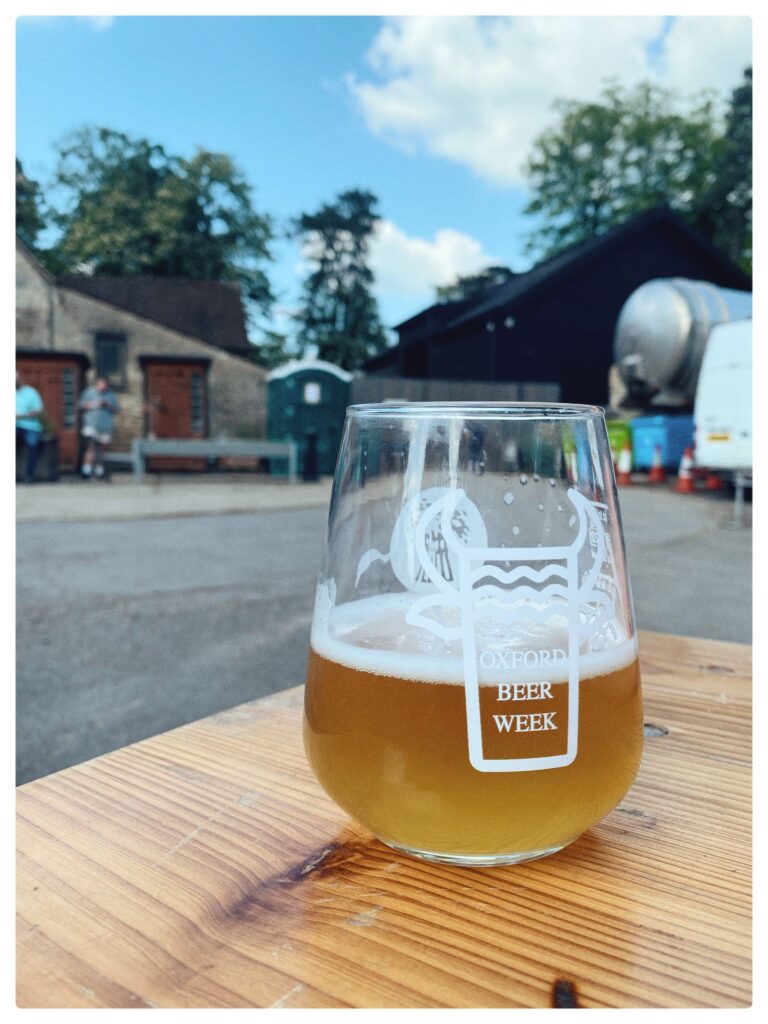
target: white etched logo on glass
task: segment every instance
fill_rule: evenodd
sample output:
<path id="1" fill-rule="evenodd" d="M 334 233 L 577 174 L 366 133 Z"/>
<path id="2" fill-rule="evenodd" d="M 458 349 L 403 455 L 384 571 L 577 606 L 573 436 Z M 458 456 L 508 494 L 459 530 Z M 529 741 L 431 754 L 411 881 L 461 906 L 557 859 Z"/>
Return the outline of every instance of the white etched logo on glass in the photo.
<path id="1" fill-rule="evenodd" d="M 365 571 L 376 561 L 391 562 L 392 571 L 403 586 L 413 592 L 433 592 L 432 571 L 448 584 L 456 583 L 457 561 L 455 547 L 469 546 L 482 547 L 487 544 L 487 532 L 482 516 L 474 503 L 461 492 L 461 496 L 453 506 L 445 527 L 441 520 L 442 507 L 437 505 L 438 499 L 458 493 L 443 486 L 424 490 L 405 504 L 397 518 L 391 538 L 389 552 L 385 554 L 372 548 L 362 556 L 358 564 L 356 579 L 356 585 Z M 417 529 L 421 531 L 423 562 L 417 556 L 415 538 Z M 426 562 L 432 568 L 428 571 L 425 567 Z M 426 514 L 432 508 L 432 515 Z"/>
<path id="2" fill-rule="evenodd" d="M 390 560 L 395 575 L 408 590 L 420 594 L 407 611 L 406 622 L 426 630 L 446 642 L 460 641 L 462 650 L 470 763 L 481 772 L 508 772 L 539 770 L 570 765 L 576 757 L 578 744 L 579 650 L 581 642 L 610 627 L 615 614 L 612 556 L 604 527 L 605 507 L 591 502 L 572 487 L 566 494 L 575 511 L 576 535 L 570 545 L 543 547 L 488 547 L 486 529 L 479 511 L 462 489 L 432 488 L 412 499 L 397 518 L 388 556 L 369 550 L 358 563 L 358 579 L 374 560 Z M 539 732 L 558 733 L 559 752 L 541 756 L 491 757 L 484 752 L 479 670 L 492 671 L 501 712 L 518 700 L 537 710 L 523 714 L 486 714 L 487 727 L 501 734 Z M 498 647 L 480 649 L 477 641 L 478 623 L 491 618 L 498 632 L 512 634 L 523 622 L 528 630 L 547 623 L 555 616 L 566 625 L 563 645 L 521 650 Z M 553 684 L 553 678 L 567 682 L 567 714 L 552 711 L 554 695 L 563 683 Z M 588 550 L 591 565 L 579 575 L 579 555 Z"/>

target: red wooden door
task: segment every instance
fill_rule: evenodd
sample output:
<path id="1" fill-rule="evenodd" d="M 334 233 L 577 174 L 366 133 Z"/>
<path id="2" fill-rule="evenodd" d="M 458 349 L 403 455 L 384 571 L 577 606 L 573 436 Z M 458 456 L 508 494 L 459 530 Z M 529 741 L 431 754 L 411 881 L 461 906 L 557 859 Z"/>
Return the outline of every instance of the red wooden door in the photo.
<path id="1" fill-rule="evenodd" d="M 207 398 L 207 363 L 193 360 L 147 360 L 144 365 L 145 379 L 145 434 L 159 438 L 205 438 L 208 433 Z M 180 459 L 169 457 L 153 457 L 149 460 L 151 469 L 162 470 L 190 469 L 203 470 L 206 464 L 205 459 Z"/>
<path id="2" fill-rule="evenodd" d="M 23 382 L 35 388 L 40 394 L 44 408 L 43 422 L 46 432 L 56 436 L 58 444 L 59 467 L 63 470 L 76 470 L 79 463 L 79 418 L 77 402 L 83 386 L 83 370 L 77 359 L 53 355 L 26 356 L 19 354 L 16 363 Z"/>

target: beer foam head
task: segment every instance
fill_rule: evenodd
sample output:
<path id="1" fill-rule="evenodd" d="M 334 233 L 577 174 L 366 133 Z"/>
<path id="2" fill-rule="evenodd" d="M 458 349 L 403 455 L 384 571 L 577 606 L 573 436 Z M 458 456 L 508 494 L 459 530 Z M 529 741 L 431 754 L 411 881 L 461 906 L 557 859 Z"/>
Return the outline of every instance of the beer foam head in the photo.
<path id="1" fill-rule="evenodd" d="M 418 595 L 411 593 L 381 595 L 335 606 L 333 590 L 324 584 L 318 588 L 311 640 L 314 651 L 326 659 L 363 672 L 423 682 L 463 683 L 465 676 L 462 631 L 458 608 L 443 609 L 438 620 L 443 636 L 410 621 Z M 510 619 L 492 606 L 479 609 L 473 624 L 473 642 L 479 682 L 488 685 L 503 682 L 567 682 L 570 670 L 569 622 L 564 609 L 554 604 L 548 615 Z M 636 642 L 618 622 L 612 622 L 609 628 L 583 642 L 573 660 L 577 660 L 580 679 L 607 674 L 629 665 L 637 656 Z"/>

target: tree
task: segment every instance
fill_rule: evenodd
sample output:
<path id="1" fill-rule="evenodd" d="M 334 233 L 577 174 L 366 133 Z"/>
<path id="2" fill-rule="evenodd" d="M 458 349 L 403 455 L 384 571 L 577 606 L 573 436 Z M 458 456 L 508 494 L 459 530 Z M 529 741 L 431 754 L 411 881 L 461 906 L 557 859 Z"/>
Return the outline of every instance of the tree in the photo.
<path id="1" fill-rule="evenodd" d="M 474 274 L 457 276 L 453 282 L 436 288 L 437 301 L 443 303 L 457 301 L 479 295 L 512 279 L 516 275 L 510 268 L 503 266 L 490 266 Z"/>
<path id="2" fill-rule="evenodd" d="M 252 190 L 230 156 L 199 149 L 191 159 L 169 155 L 162 146 L 108 129 L 82 129 L 58 147 L 59 159 L 52 187 L 58 203 L 51 217 L 61 232 L 58 241 L 44 255 L 53 272 L 82 272 L 115 276 L 151 275 L 240 282 L 245 297 L 264 313 L 268 312 L 274 299 L 263 265 L 271 258 L 269 247 L 274 232 L 269 218 L 253 209 Z"/>
<path id="3" fill-rule="evenodd" d="M 250 356 L 250 360 L 257 365 L 269 370 L 283 364 L 291 358 L 291 353 L 287 350 L 287 336 L 269 329 L 264 332 L 263 340 L 256 343 Z"/>
<path id="4" fill-rule="evenodd" d="M 359 368 L 367 359 L 383 350 L 387 345 L 386 335 L 380 320 L 376 300 L 372 293 L 374 277 L 368 263 L 370 239 L 379 217 L 376 211 L 377 199 L 371 192 L 350 189 L 338 195 L 335 202 L 323 205 L 315 213 L 304 213 L 294 221 L 295 234 L 301 239 L 304 255 L 314 267 L 304 283 L 300 309 L 294 316 L 299 325 L 297 344 L 302 355 L 309 346 L 316 346 L 318 357 L 350 370 Z"/>
<path id="5" fill-rule="evenodd" d="M 37 236 L 46 226 L 45 220 L 42 210 L 43 201 L 39 183 L 27 177 L 23 170 L 21 162 L 16 157 L 16 233 L 30 250 L 36 251 Z"/>
<path id="6" fill-rule="evenodd" d="M 747 68 L 744 73 L 744 80 L 732 93 L 726 117 L 725 130 L 714 169 L 714 181 L 695 205 L 694 220 L 695 225 L 733 260 L 751 273 L 752 241 L 752 68 Z"/>
<path id="7" fill-rule="evenodd" d="M 683 114 L 673 93 L 646 82 L 627 90 L 614 83 L 606 86 L 597 102 L 558 101 L 559 124 L 539 136 L 525 168 L 533 195 L 524 212 L 544 217 L 531 236 L 529 248 L 547 257 L 576 242 L 595 237 L 643 210 L 665 203 L 693 221 L 698 203 L 713 185 L 723 143 L 711 97 L 703 96 L 691 102 Z"/>

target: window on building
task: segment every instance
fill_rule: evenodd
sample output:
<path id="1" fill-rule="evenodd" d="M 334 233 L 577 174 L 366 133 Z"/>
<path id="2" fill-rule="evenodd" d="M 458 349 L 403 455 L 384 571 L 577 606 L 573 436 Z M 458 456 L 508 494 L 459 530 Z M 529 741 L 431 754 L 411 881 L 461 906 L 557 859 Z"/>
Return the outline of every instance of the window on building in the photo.
<path id="1" fill-rule="evenodd" d="M 107 379 L 112 387 L 119 389 L 126 388 L 126 335 L 121 333 L 96 333 L 95 338 L 96 375 Z"/>
<path id="2" fill-rule="evenodd" d="M 63 404 L 63 421 L 62 426 L 66 428 L 70 428 L 74 426 L 76 421 L 76 401 L 77 397 L 75 393 L 75 371 L 70 367 L 63 369 L 62 380 Z"/>
<path id="3" fill-rule="evenodd" d="M 321 384 L 315 381 L 305 382 L 303 394 L 305 404 L 320 404 L 321 400 Z"/>
<path id="4" fill-rule="evenodd" d="M 205 426 L 204 391 L 203 373 L 195 372 L 191 376 L 191 430 L 193 434 L 203 434 Z"/>

